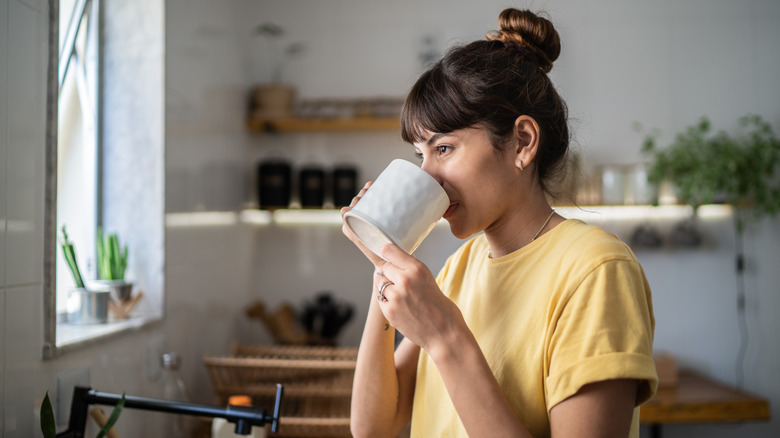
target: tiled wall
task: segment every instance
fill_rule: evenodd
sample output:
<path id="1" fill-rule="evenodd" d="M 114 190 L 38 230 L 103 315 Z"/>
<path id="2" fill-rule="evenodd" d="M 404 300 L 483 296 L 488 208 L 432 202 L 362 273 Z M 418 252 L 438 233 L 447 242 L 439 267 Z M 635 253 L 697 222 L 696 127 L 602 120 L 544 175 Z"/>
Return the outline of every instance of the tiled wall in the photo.
<path id="1" fill-rule="evenodd" d="M 46 65 L 47 47 L 47 5 L 45 1 L 3 0 L 0 4 L 0 81 L 0 192 L 0 249 L 3 254 L 0 258 L 0 309 L 2 344 L 0 351 L 1 400 L 0 427 L 4 436 L 22 436 L 29 433 L 34 394 L 32 389 L 36 384 L 38 375 L 30 372 L 30 364 L 39 360 L 42 340 L 41 314 L 42 310 L 42 197 L 45 120 L 44 106 Z"/>
<path id="2" fill-rule="evenodd" d="M 6 205 L 7 190 L 6 185 L 8 139 L 7 96 L 8 52 L 9 46 L 8 41 L 9 35 L 8 30 L 8 0 L 0 0 L 0 82 L 0 121 L 0 319 L 0 364 L 0 401 L 5 405 L 5 393 L 6 321 L 6 300 L 5 275 L 6 265 L 5 261 L 6 245 L 6 224 L 7 220 Z M 5 431 L 5 417 L 4 408 L 0 412 L 0 431 Z"/>

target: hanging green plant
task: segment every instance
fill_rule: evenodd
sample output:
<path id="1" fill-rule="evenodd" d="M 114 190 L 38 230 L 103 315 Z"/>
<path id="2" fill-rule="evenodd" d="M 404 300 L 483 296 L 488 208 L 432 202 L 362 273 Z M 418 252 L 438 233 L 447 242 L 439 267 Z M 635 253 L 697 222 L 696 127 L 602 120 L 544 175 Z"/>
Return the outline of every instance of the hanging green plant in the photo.
<path id="1" fill-rule="evenodd" d="M 679 133 L 668 147 L 660 149 L 657 144 L 657 133 L 647 135 L 643 140 L 642 153 L 652 159 L 648 180 L 652 183 L 659 184 L 666 179 L 675 186 L 679 198 L 696 209 L 703 204 L 719 202 L 752 209 L 755 217 L 774 216 L 780 212 L 780 142 L 769 124 L 758 115 L 748 114 L 739 120 L 740 130 L 733 136 L 723 131 L 714 132 L 708 118 L 702 117 L 698 122 Z"/>

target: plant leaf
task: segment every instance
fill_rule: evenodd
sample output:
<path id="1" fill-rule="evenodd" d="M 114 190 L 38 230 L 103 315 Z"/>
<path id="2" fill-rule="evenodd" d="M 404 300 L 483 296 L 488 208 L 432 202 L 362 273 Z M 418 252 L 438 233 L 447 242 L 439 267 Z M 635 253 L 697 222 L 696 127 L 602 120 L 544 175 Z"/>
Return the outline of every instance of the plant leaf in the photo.
<path id="1" fill-rule="evenodd" d="M 85 286 L 79 269 L 75 254 L 75 250 L 72 243 L 69 242 L 65 226 L 62 226 L 62 238 L 61 245 L 64 255 L 75 281 L 77 287 L 82 288 Z"/>
<path id="2" fill-rule="evenodd" d="M 99 275 L 101 279 L 110 279 L 110 273 L 108 269 L 107 263 L 106 244 L 105 246 L 104 236 L 102 228 L 98 228 L 97 243 L 97 252 Z"/>
<path id="3" fill-rule="evenodd" d="M 40 427 L 44 438 L 55 438 L 56 434 L 56 424 L 52 407 L 47 390 L 40 409 Z"/>
<path id="4" fill-rule="evenodd" d="M 120 276 L 121 268 L 121 252 L 120 248 L 117 234 L 113 234 L 109 236 L 110 251 L 111 273 L 111 280 L 121 280 L 123 276 Z"/>
<path id="5" fill-rule="evenodd" d="M 125 392 L 123 392 L 121 399 L 115 406 L 107 422 L 101 430 L 97 436 L 97 438 L 103 438 L 111 429 L 118 419 L 123 409 L 125 402 Z"/>

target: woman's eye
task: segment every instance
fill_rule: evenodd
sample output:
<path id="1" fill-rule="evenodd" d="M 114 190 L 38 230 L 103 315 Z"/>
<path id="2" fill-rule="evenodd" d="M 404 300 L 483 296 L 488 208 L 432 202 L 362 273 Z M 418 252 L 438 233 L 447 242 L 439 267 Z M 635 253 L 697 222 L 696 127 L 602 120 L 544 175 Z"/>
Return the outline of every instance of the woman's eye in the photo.
<path id="1" fill-rule="evenodd" d="M 436 150 L 440 155 L 445 153 L 451 150 L 451 146 L 444 145 L 440 145 L 435 147 Z"/>
<path id="2" fill-rule="evenodd" d="M 423 159 L 423 154 L 421 152 L 417 151 L 415 151 L 414 154 L 417 159 L 422 161 Z"/>

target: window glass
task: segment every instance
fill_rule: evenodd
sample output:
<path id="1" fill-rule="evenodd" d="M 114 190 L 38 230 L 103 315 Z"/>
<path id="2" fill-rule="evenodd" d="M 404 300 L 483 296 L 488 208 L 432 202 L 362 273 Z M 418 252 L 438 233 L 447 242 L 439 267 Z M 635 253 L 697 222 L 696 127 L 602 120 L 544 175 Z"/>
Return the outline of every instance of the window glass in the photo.
<path id="1" fill-rule="evenodd" d="M 59 26 L 60 34 L 60 66 L 69 63 L 61 76 L 58 104 L 57 184 L 57 230 L 58 242 L 62 237 L 64 227 L 75 249 L 79 268 L 84 278 L 94 278 L 95 266 L 94 257 L 98 182 L 97 155 L 98 138 L 96 118 L 97 99 L 96 80 L 99 41 L 90 8 L 79 2 L 71 0 L 60 2 Z M 74 279 L 63 255 L 59 253 L 56 259 L 56 308 L 58 315 L 66 311 L 68 292 L 75 287 Z M 78 26 L 78 32 L 74 32 L 74 26 Z M 75 33 L 75 39 L 68 34 Z"/>

